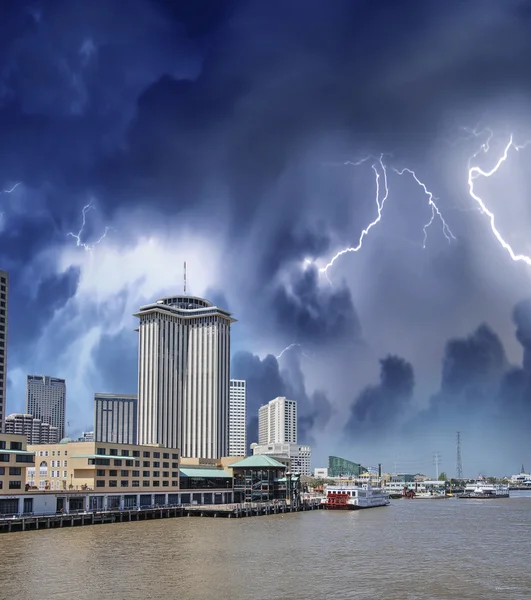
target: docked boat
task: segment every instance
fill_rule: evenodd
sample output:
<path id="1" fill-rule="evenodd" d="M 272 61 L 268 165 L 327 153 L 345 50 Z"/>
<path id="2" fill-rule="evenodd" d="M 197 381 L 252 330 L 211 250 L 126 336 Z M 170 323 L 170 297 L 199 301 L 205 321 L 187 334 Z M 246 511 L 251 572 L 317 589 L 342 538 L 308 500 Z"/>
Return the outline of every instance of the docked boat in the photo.
<path id="1" fill-rule="evenodd" d="M 385 506 L 390 505 L 389 494 L 381 488 L 372 487 L 371 483 L 366 483 L 359 485 L 327 485 L 325 491 L 326 495 L 322 502 L 326 509 L 337 510 L 355 510 Z"/>
<path id="2" fill-rule="evenodd" d="M 490 483 L 484 479 L 478 479 L 476 482 L 466 485 L 464 492 L 457 495 L 458 498 L 481 499 L 509 498 L 509 488 L 507 485 Z"/>

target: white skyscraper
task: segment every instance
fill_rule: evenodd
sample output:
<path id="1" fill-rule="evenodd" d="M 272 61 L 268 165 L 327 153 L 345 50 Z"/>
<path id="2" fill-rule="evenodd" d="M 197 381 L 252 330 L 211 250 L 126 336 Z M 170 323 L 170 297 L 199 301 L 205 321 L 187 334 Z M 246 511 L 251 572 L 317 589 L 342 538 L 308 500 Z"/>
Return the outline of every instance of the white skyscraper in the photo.
<path id="1" fill-rule="evenodd" d="M 236 380 L 230 379 L 230 386 L 229 409 L 229 456 L 247 456 L 246 431 L 246 380 Z"/>
<path id="2" fill-rule="evenodd" d="M 6 400 L 5 399 L 7 379 L 7 345 L 8 323 L 8 289 L 9 281 L 7 272 L 0 270 L 0 432 L 2 432 L 5 415 Z"/>
<path id="3" fill-rule="evenodd" d="M 286 443 L 297 443 L 297 412 L 296 401 L 286 399 L 285 397 L 277 397 L 259 409 L 259 422 L 258 443 L 263 444 Z"/>
<path id="4" fill-rule="evenodd" d="M 229 442 L 230 326 L 235 320 L 230 313 L 214 306 L 207 300 L 189 296 L 165 297 L 153 304 L 142 307 L 135 316 L 139 318 L 139 367 L 138 402 L 139 444 L 162 444 L 167 447 L 180 449 L 182 457 L 199 458 L 219 458 L 228 454 Z"/>
<path id="5" fill-rule="evenodd" d="M 27 375 L 27 384 L 26 413 L 33 415 L 34 418 L 39 419 L 44 423 L 52 426 L 57 427 L 60 439 L 64 438 L 65 426 L 66 380 L 48 376 L 32 375 Z"/>

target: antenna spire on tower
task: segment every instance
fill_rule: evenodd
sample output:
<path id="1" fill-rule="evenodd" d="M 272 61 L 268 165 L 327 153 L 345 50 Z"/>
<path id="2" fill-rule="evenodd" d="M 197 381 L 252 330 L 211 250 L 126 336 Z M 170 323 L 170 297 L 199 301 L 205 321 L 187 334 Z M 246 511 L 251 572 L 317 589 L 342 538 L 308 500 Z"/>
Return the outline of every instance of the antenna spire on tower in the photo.
<path id="1" fill-rule="evenodd" d="M 186 260 L 184 263 L 184 295 L 186 295 L 187 291 L 186 287 L 187 287 L 186 275 L 187 275 L 186 271 L 187 269 Z"/>

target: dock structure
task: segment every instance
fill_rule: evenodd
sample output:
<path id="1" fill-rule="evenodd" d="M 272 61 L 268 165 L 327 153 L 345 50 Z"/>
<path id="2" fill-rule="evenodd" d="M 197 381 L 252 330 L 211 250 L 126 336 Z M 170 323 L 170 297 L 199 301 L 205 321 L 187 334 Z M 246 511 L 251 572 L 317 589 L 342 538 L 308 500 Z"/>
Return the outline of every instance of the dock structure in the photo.
<path id="1" fill-rule="evenodd" d="M 246 517 L 272 515 L 322 509 L 321 500 L 308 500 L 295 506 L 283 501 L 273 502 L 229 504 L 163 506 L 159 507 L 146 507 L 131 509 L 119 509 L 100 511 L 87 511 L 63 514 L 29 514 L 0 516 L 0 533 L 5 533 L 67 527 L 75 527 L 89 525 L 141 521 L 166 518 L 187 517 L 210 517 L 241 518 Z"/>

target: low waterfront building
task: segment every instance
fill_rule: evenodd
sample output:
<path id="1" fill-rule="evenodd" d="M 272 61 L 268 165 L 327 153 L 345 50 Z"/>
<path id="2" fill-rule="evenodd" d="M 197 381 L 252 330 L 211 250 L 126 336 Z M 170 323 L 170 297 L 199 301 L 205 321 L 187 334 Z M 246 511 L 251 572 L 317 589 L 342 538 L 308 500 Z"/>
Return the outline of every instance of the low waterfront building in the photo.
<path id="1" fill-rule="evenodd" d="M 47 423 L 43 423 L 41 419 L 34 418 L 34 416 L 30 414 L 12 413 L 6 417 L 5 426 L 5 432 L 11 434 L 22 435 L 26 436 L 28 444 L 51 444 L 59 442 L 59 431 L 57 427 Z"/>
<path id="2" fill-rule="evenodd" d="M 26 437 L 22 435 L 8 434 L 4 434 L 0 433 L 0 514 L 5 514 L 11 512 L 12 504 L 10 496 L 24 491 L 26 479 L 26 469 L 34 466 L 34 452 L 27 450 L 27 444 Z M 8 495 L 7 499 L 1 496 Z"/>
<path id="3" fill-rule="evenodd" d="M 269 502 L 277 500 L 284 500 L 297 503 L 300 498 L 300 476 L 291 473 L 285 464 L 268 455 L 254 455 L 229 465 L 233 472 L 233 488 L 235 502 Z"/>
<path id="4" fill-rule="evenodd" d="M 307 476 L 311 476 L 311 447 L 307 445 L 301 445 L 294 443 L 272 443 L 270 444 L 252 444 L 253 455 L 268 455 L 278 459 L 286 457 L 289 461 L 289 466 L 292 472 Z"/>
<path id="5" fill-rule="evenodd" d="M 140 489 L 148 491 L 169 488 L 179 488 L 179 455 L 177 449 L 170 449 L 159 446 L 144 446 L 96 442 L 75 442 L 66 437 L 57 444 L 37 445 L 29 446 L 30 450 L 35 452 L 35 467 L 27 472 L 27 482 L 31 487 L 41 490 L 98 490 L 102 492 L 130 489 Z"/>

